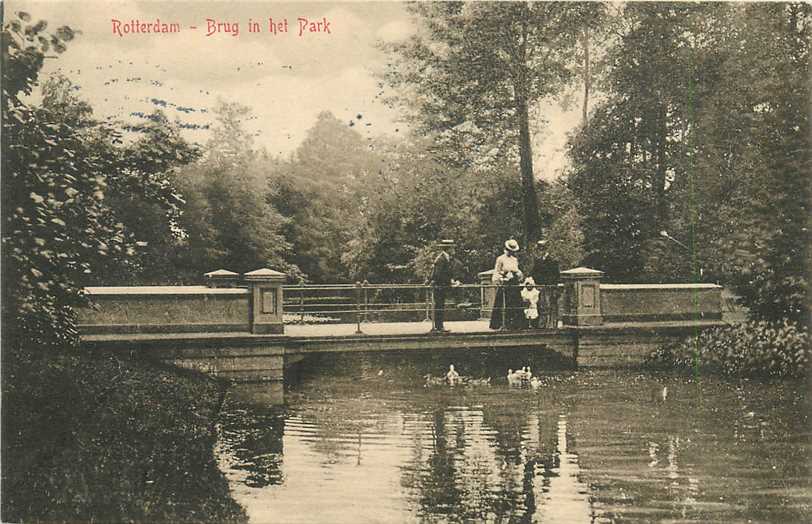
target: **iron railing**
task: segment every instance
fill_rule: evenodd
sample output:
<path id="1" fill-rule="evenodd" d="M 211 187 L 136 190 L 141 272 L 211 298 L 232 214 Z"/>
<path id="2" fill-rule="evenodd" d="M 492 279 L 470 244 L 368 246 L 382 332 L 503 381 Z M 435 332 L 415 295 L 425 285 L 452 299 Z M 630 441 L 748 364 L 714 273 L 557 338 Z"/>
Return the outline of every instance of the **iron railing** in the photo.
<path id="1" fill-rule="evenodd" d="M 356 323 L 359 333 L 361 324 L 369 322 L 427 321 L 432 319 L 434 304 L 432 286 L 417 284 L 372 284 L 365 281 L 352 284 L 309 284 L 287 285 L 283 287 L 285 322 L 307 324 L 330 323 Z M 498 295 L 504 297 L 507 293 L 496 293 L 499 288 L 519 288 L 523 286 L 504 286 L 489 284 L 464 284 L 450 287 L 446 294 L 446 304 L 443 310 L 446 320 L 471 320 L 490 317 L 494 308 L 493 299 Z M 557 318 L 560 286 L 536 286 L 540 293 L 539 302 L 553 305 L 551 313 Z M 504 328 L 512 314 L 517 316 L 527 307 L 526 303 L 505 307 L 505 303 L 496 305 L 503 317 L 499 323 Z"/>

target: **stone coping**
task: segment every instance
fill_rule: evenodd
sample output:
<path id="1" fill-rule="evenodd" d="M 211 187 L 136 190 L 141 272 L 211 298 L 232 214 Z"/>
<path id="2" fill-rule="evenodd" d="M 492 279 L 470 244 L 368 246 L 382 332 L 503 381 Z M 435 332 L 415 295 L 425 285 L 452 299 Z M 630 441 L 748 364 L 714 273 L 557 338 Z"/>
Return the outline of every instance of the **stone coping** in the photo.
<path id="1" fill-rule="evenodd" d="M 661 290 L 684 289 L 722 289 L 722 287 L 716 284 L 704 283 L 686 283 L 664 284 L 619 284 L 601 283 L 600 286 L 601 290 Z"/>
<path id="2" fill-rule="evenodd" d="M 121 286 L 119 287 L 88 287 L 84 288 L 85 294 L 89 296 L 111 296 L 134 295 L 169 296 L 180 295 L 246 295 L 250 294 L 250 290 L 243 288 L 212 288 L 205 286 Z"/>

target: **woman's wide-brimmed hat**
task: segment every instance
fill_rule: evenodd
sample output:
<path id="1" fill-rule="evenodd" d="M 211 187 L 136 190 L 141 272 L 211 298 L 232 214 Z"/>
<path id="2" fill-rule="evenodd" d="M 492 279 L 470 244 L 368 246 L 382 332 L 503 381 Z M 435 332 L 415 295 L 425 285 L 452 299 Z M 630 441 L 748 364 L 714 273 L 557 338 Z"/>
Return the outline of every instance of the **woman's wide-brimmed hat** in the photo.
<path id="1" fill-rule="evenodd" d="M 504 245 L 506 249 L 512 252 L 515 252 L 519 250 L 519 245 L 517 241 L 513 239 L 510 239 L 506 241 Z"/>

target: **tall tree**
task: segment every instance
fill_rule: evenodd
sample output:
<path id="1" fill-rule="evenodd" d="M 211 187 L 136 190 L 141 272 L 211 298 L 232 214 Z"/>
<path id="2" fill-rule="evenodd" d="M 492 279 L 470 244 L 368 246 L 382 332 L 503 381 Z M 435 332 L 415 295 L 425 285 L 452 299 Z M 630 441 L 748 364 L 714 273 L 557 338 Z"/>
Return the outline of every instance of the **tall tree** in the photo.
<path id="1" fill-rule="evenodd" d="M 380 158 L 358 132 L 326 110 L 320 113 L 291 160 L 274 167 L 274 174 L 269 177 L 269 202 L 288 219 L 285 229 L 285 236 L 292 244 L 291 260 L 313 281 L 320 282 L 346 281 L 349 276 L 342 259 L 346 244 L 355 231 L 363 205 L 358 197 L 369 174 L 381 168 Z"/>
<path id="2" fill-rule="evenodd" d="M 265 174 L 259 153 L 253 148 L 250 134 L 245 130 L 244 121 L 250 117 L 250 108 L 234 103 L 221 102 L 215 110 L 218 123 L 211 140 L 206 144 L 201 160 L 184 168 L 177 178 L 186 202 L 180 220 L 185 238 L 185 278 L 196 280 L 205 272 L 221 268 L 243 273 L 266 266 L 288 273 L 292 278 L 298 276 L 298 268 L 287 262 L 290 246 L 282 234 L 287 220 L 265 199 Z"/>
<path id="3" fill-rule="evenodd" d="M 522 211 L 525 239 L 528 243 L 538 239 L 540 224 L 530 132 L 530 111 L 541 98 L 556 94 L 572 78 L 573 54 L 583 28 L 600 17 L 604 7 L 598 3 L 552 2 L 415 3 L 410 8 L 420 24 L 420 32 L 410 40 L 385 46 L 393 59 L 384 76 L 385 81 L 400 91 L 400 101 L 413 111 L 413 119 L 422 131 L 437 133 L 440 149 L 452 153 L 445 159 L 459 166 L 471 166 L 508 153 L 518 160 L 522 197 Z"/>
<path id="4" fill-rule="evenodd" d="M 728 7 L 697 4 L 648 3 L 626 5 L 622 14 L 622 35 L 607 52 L 612 63 L 606 82 L 606 99 L 594 111 L 591 125 L 582 127 L 571 142 L 571 154 L 575 165 L 568 182 L 576 195 L 584 220 L 588 263 L 608 269 L 617 278 L 639 278 L 647 264 L 647 252 L 660 245 L 659 231 L 670 229 L 674 188 L 693 175 L 691 142 L 697 115 L 718 77 L 720 49 L 725 39 L 724 22 Z"/>
<path id="5" fill-rule="evenodd" d="M 708 257 L 718 271 L 733 283 L 754 317 L 769 320 L 791 319 L 808 325 L 808 272 L 810 179 L 812 156 L 809 104 L 810 96 L 810 25 L 812 21 L 812 7 L 807 2 L 741 5 L 732 14 L 731 33 L 733 37 L 728 48 L 730 58 L 723 66 L 723 75 L 739 79 L 721 83 L 709 111 L 714 117 L 702 131 L 713 137 L 713 148 L 703 148 L 701 157 L 711 158 L 725 175 L 718 190 L 727 196 L 716 207 L 720 225 L 727 234 L 706 236 L 716 256 Z M 714 180 L 713 173 L 701 170 L 701 185 Z"/>
<path id="6" fill-rule="evenodd" d="M 109 209 L 108 215 L 113 223 L 120 223 L 128 240 L 138 242 L 141 248 L 135 255 L 127 256 L 123 263 L 109 264 L 103 272 L 96 272 L 92 283 L 122 285 L 130 283 L 161 282 L 172 281 L 176 276 L 178 242 L 180 238 L 179 220 L 183 203 L 175 177 L 178 168 L 196 159 L 199 154 L 197 148 L 184 140 L 177 125 L 169 121 L 161 111 L 156 110 L 145 125 L 139 127 L 140 136 L 124 145 L 119 131 L 111 124 L 99 122 L 94 118 L 91 106 L 77 96 L 72 81 L 60 73 L 49 77 L 42 85 L 42 109 L 49 111 L 49 118 L 69 127 L 104 158 L 103 171 L 97 172 L 105 178 L 105 204 Z"/>
<path id="7" fill-rule="evenodd" d="M 588 248 L 587 259 L 601 268 L 612 268 L 633 278 L 646 271 L 650 278 L 698 278 L 701 270 L 707 276 L 734 286 L 756 318 L 806 320 L 807 261 L 810 152 L 809 102 L 809 26 L 812 10 L 808 4 L 792 3 L 733 5 L 629 3 L 624 8 L 625 30 L 610 53 L 613 58 L 606 98 L 594 112 L 592 126 L 580 129 L 570 142 L 574 168 L 567 181 L 577 196 Z M 682 241 L 682 247 L 659 236 L 662 229 Z"/>
<path id="8" fill-rule="evenodd" d="M 136 261 L 139 271 L 128 280 L 140 283 L 165 283 L 175 281 L 179 278 L 178 269 L 184 265 L 180 259 L 183 236 L 181 222 L 185 201 L 180 190 L 178 176 L 181 169 L 200 158 L 200 151 L 198 145 L 188 143 L 181 135 L 177 122 L 170 122 L 163 112 L 156 110 L 142 128 L 140 137 L 118 150 L 119 160 L 114 174 L 110 177 L 109 197 L 111 206 L 119 220 L 124 224 L 128 232 L 143 246 Z M 119 284 L 126 282 L 126 274 L 117 278 Z"/>

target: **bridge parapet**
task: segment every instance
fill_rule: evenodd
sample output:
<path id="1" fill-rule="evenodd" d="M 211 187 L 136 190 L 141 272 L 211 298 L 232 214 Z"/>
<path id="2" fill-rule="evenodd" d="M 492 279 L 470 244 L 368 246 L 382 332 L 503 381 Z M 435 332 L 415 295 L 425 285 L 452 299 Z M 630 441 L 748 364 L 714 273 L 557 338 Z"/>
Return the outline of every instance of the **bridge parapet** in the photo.
<path id="1" fill-rule="evenodd" d="M 716 284 L 704 283 L 640 284 L 617 284 L 601 283 L 603 272 L 589 268 L 580 267 L 561 272 L 561 277 L 566 285 L 562 317 L 566 326 L 600 326 L 606 323 L 637 322 L 664 322 L 698 320 L 722 320 L 722 287 Z"/>
<path id="2" fill-rule="evenodd" d="M 600 284 L 600 304 L 604 321 L 609 322 L 652 322 L 698 320 L 722 320 L 722 286 L 706 283 L 686 283 L 684 284 Z"/>
<path id="3" fill-rule="evenodd" d="M 234 272 L 223 269 L 219 269 L 211 272 L 205 273 L 204 276 L 208 287 L 236 287 L 239 278 L 239 274 Z"/>
<path id="4" fill-rule="evenodd" d="M 280 334 L 284 332 L 282 287 L 286 278 L 285 274 L 266 268 L 244 274 L 244 285 L 237 287 L 238 274 L 223 269 L 204 274 L 207 286 L 155 286 L 87 287 L 84 291 L 94 305 L 77 310 L 80 332 L 85 334 L 186 333 L 250 332 L 256 334 Z"/>
<path id="5" fill-rule="evenodd" d="M 93 304 L 93 307 L 77 309 L 80 332 L 90 334 L 228 332 L 249 331 L 249 290 L 244 288 L 212 288 L 204 286 L 132 286 L 128 287 L 87 287 L 84 291 Z"/>
<path id="6" fill-rule="evenodd" d="M 431 288 L 415 284 L 379 284 L 363 286 L 363 294 L 354 286 L 345 284 L 284 286 L 285 274 L 265 268 L 245 274 L 237 288 L 235 273 L 220 270 L 206 274 L 208 286 L 89 287 L 84 290 L 96 307 L 78 310 L 80 330 L 83 334 L 178 333 L 239 332 L 257 334 L 281 334 L 285 332 L 284 313 L 289 313 L 288 322 L 305 324 L 336 323 L 379 323 L 408 320 L 413 321 L 428 320 Z M 712 284 L 605 284 L 600 282 L 603 272 L 588 268 L 576 268 L 561 272 L 563 296 L 558 305 L 564 325 L 574 327 L 587 327 L 622 322 L 664 322 L 702 320 L 718 320 L 722 318 L 722 287 Z M 481 319 L 490 318 L 495 287 L 490 280 L 490 272 L 482 272 L 480 283 L 455 287 L 456 304 L 447 305 L 449 313 L 457 313 L 457 320 L 473 320 L 478 311 Z M 544 293 L 550 286 L 541 286 Z"/>

